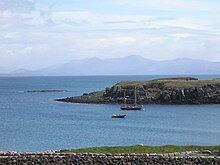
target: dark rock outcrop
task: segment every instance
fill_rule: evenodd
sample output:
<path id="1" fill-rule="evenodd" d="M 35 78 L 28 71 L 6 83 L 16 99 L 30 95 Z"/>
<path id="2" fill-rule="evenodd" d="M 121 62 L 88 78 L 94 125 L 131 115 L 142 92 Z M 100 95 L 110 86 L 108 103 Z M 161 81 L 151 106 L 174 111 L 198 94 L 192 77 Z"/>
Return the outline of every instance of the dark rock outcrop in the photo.
<path id="1" fill-rule="evenodd" d="M 208 80 L 199 80 L 195 78 L 187 77 L 182 77 L 180 78 L 172 78 L 158 79 L 147 81 L 139 81 L 121 82 L 114 85 L 110 88 L 106 88 L 105 90 L 82 95 L 83 96 L 72 97 L 60 99 L 57 99 L 57 101 L 67 102 L 82 103 L 101 103 L 105 104 L 110 103 L 123 103 L 125 95 L 127 99 L 127 103 L 134 103 L 134 90 L 136 87 L 137 99 L 137 103 L 144 103 L 148 104 L 152 103 L 157 104 L 220 104 L 220 79 Z"/>
<path id="2" fill-rule="evenodd" d="M 67 90 L 51 89 L 41 89 L 39 90 L 29 90 L 25 92 L 35 93 L 38 92 L 44 93 L 49 92 L 67 92 Z"/>

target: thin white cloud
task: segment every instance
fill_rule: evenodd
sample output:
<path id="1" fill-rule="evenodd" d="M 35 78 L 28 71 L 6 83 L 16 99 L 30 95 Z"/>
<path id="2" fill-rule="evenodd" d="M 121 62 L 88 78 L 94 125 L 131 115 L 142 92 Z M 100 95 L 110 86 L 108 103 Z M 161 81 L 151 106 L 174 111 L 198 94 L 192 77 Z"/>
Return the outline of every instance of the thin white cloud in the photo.
<path id="1" fill-rule="evenodd" d="M 96 22 L 97 17 L 96 15 L 91 13 L 88 11 L 62 11 L 60 12 L 56 12 L 52 13 L 51 19 L 54 23 L 59 24 L 65 23 L 70 24 L 83 24 L 92 23 Z"/>
<path id="2" fill-rule="evenodd" d="M 180 17 L 170 20 L 163 20 L 154 22 L 155 27 L 178 27 L 191 29 L 204 30 L 209 30 L 211 25 L 210 25 L 209 21 L 205 21 L 200 19 L 201 18 L 195 17 Z M 211 29 L 212 30 L 217 30 L 213 28 L 214 29 Z"/>
<path id="3" fill-rule="evenodd" d="M 145 28 L 154 28 L 175 27 L 186 28 L 190 29 L 201 30 L 218 30 L 209 20 L 204 20 L 199 17 L 195 16 L 191 16 L 173 17 L 166 17 L 150 16 L 142 14 L 138 14 L 133 15 L 129 14 L 100 14 L 94 13 L 87 11 L 66 11 L 64 12 L 53 12 L 51 15 L 51 21 L 60 26 L 63 25 L 69 25 L 73 28 L 78 28 L 77 25 L 79 25 L 81 30 L 83 30 L 82 25 L 86 30 L 111 29 L 123 29 L 128 28 L 126 29 Z"/>
<path id="4" fill-rule="evenodd" d="M 119 0 L 121 1 L 116 0 L 112 0 L 112 1 L 107 4 L 110 4 L 116 6 L 131 7 L 136 8 L 140 8 L 162 10 L 168 11 L 179 10 L 185 10 L 202 11 L 219 10 L 219 8 L 220 2 L 215 2 L 196 0 L 137 0 Z"/>

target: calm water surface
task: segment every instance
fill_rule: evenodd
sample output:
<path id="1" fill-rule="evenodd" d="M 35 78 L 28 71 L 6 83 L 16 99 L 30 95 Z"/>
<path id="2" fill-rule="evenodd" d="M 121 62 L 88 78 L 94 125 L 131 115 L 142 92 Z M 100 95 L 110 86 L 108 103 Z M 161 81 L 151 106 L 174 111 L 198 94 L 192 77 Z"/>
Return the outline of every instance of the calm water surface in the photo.
<path id="1" fill-rule="evenodd" d="M 167 144 L 184 145 L 220 145 L 220 105 L 145 105 L 145 110 L 137 112 L 136 111 L 130 112 L 125 111 L 121 112 L 118 105 L 94 105 L 65 103 L 55 102 L 54 99 L 63 97 L 80 95 L 85 92 L 89 92 L 102 89 L 115 83 L 122 80 L 147 80 L 161 76 L 102 76 L 94 77 L 47 77 L 13 78 L 0 78 L 0 150 L 33 151 L 42 151 L 52 149 L 65 149 L 94 146 L 115 145 L 133 145 L 137 144 L 154 145 L 163 145 Z M 37 90 L 39 89 L 59 89 L 68 90 L 68 92 L 30 93 L 24 92 L 28 90 Z M 112 119 L 111 114 L 126 113 L 127 119 Z M 214 78 L 219 76 L 196 76 L 202 79 Z"/>

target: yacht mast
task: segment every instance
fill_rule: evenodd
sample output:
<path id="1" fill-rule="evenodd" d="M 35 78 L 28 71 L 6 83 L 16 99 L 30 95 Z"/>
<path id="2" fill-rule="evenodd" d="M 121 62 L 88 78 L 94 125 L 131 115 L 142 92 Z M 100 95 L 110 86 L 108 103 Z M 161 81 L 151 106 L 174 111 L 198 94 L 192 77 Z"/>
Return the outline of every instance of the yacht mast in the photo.
<path id="1" fill-rule="evenodd" d="M 126 98 L 125 89 L 124 92 L 124 104 L 126 104 Z"/>
<path id="2" fill-rule="evenodd" d="M 134 103 L 136 106 L 137 102 L 136 90 L 136 86 L 135 88 L 134 95 L 135 103 Z"/>

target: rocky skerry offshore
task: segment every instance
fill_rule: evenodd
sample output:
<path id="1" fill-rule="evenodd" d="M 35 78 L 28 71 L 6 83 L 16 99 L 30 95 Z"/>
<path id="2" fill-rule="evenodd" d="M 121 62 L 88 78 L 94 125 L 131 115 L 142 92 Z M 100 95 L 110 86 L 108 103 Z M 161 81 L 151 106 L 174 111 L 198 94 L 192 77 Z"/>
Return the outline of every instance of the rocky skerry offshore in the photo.
<path id="1" fill-rule="evenodd" d="M 133 103 L 134 97 L 134 91 L 136 87 L 137 99 L 137 103 L 148 104 L 220 104 L 220 79 L 206 80 L 198 80 L 197 78 L 189 77 L 178 77 L 176 78 L 167 78 L 155 79 L 147 81 L 126 81 L 117 83 L 110 88 L 107 87 L 105 90 L 88 93 L 85 93 L 81 96 L 70 97 L 66 98 L 56 99 L 56 101 L 68 102 L 77 103 L 85 103 L 106 104 L 119 103 L 119 104 L 124 102 L 124 95 L 127 99 L 126 103 Z"/>

